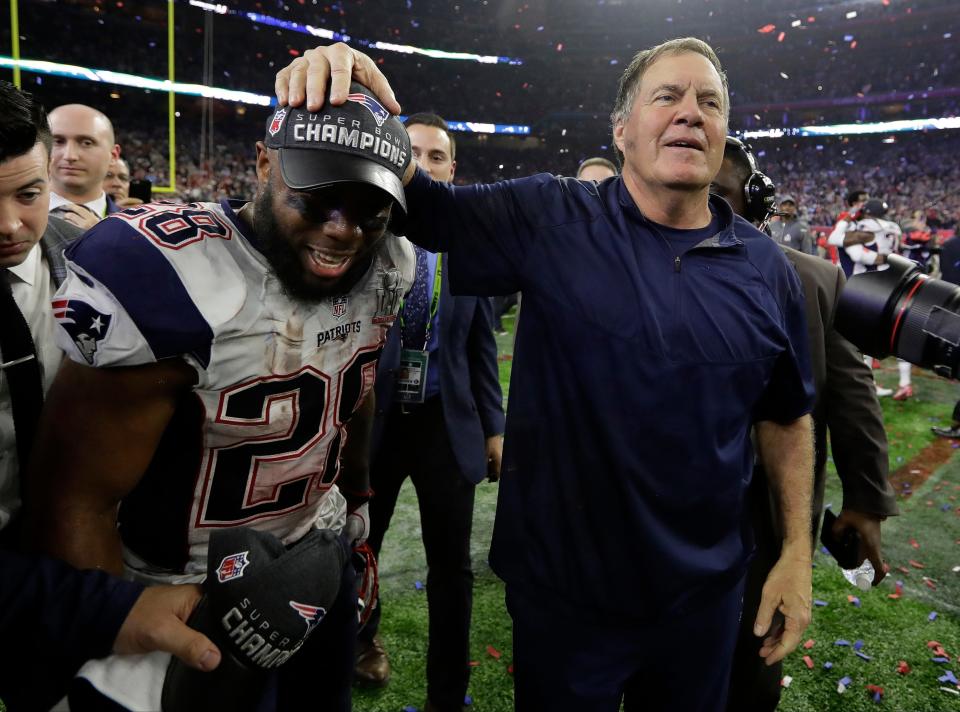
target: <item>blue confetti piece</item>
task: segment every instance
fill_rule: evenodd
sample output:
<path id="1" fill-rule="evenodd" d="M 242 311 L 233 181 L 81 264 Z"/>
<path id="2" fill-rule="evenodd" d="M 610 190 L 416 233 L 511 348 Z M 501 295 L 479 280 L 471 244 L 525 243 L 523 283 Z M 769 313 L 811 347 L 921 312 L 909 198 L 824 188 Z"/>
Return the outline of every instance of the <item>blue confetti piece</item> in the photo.
<path id="1" fill-rule="evenodd" d="M 848 676 L 844 676 L 839 682 L 839 684 L 843 685 L 845 687 L 849 687 L 852 682 L 852 679 Z"/>
<path id="2" fill-rule="evenodd" d="M 945 512 L 950 510 L 951 509 L 951 505 L 949 504 L 945 504 L 941 506 L 941 511 L 943 511 Z"/>
<path id="3" fill-rule="evenodd" d="M 819 607 L 824 607 L 828 606 L 828 602 L 823 600 L 817 599 L 814 600 L 814 605 L 818 606 Z"/>
<path id="4" fill-rule="evenodd" d="M 958 684 L 958 681 L 953 672 L 949 670 L 947 670 L 944 675 L 938 678 L 938 681 L 944 683 Z"/>
<path id="5" fill-rule="evenodd" d="M 866 661 L 868 661 L 872 660 L 872 657 L 867 655 L 864 653 L 858 651 L 856 654 L 857 656 Z"/>
<path id="6" fill-rule="evenodd" d="M 823 669 L 828 670 L 832 669 L 833 665 L 833 663 L 829 661 L 828 661 L 823 664 Z"/>
<path id="7" fill-rule="evenodd" d="M 951 446 L 954 449 L 960 448 L 960 444 L 956 443 L 952 443 Z"/>
<path id="8" fill-rule="evenodd" d="M 417 590 L 421 590 L 423 589 L 423 585 L 421 581 L 418 580 L 414 582 L 415 589 Z"/>
<path id="9" fill-rule="evenodd" d="M 856 607 L 859 608 L 861 607 L 861 602 L 859 598 L 855 596 L 851 596 L 853 597 L 850 597 L 850 603 Z"/>
<path id="10" fill-rule="evenodd" d="M 828 554 L 828 556 L 830 552 L 829 551 L 825 546 L 821 546 L 820 551 L 822 552 L 820 553 Z"/>
<path id="11" fill-rule="evenodd" d="M 933 611 L 929 614 L 928 619 L 930 621 L 934 621 L 937 619 L 938 615 L 937 611 Z"/>
<path id="12" fill-rule="evenodd" d="M 837 639 L 834 644 L 837 646 L 845 646 L 849 647 L 850 646 L 850 642 L 846 640 L 842 639 Z"/>
<path id="13" fill-rule="evenodd" d="M 418 712 L 417 708 L 413 706 L 407 706 L 403 707 L 403 712 Z"/>
<path id="14" fill-rule="evenodd" d="M 858 651 L 862 649 L 864 645 L 864 641 L 862 640 L 857 640 L 853 645 L 854 649 Z"/>
<path id="15" fill-rule="evenodd" d="M 949 658 L 938 656 L 939 657 L 935 657 L 931 658 L 932 661 L 938 663 L 945 663 L 949 662 Z"/>
<path id="16" fill-rule="evenodd" d="M 880 703 L 882 699 L 882 695 L 878 692 L 874 692 L 873 695 L 873 701 L 876 703 Z"/>
<path id="17" fill-rule="evenodd" d="M 471 696 L 469 695 L 465 695 L 464 701 L 464 705 L 468 706 L 472 705 L 473 700 Z"/>

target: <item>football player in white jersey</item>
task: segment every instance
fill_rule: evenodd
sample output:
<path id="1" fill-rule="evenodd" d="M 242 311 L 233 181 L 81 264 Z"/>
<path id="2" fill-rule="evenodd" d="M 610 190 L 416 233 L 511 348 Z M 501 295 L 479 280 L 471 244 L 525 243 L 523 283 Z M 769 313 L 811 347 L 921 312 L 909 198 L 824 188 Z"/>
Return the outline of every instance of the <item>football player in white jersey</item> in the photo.
<path id="1" fill-rule="evenodd" d="M 354 545 L 366 535 L 368 419 L 377 359 L 402 297 L 412 283 L 415 259 L 409 242 L 388 232 L 388 221 L 406 211 L 401 179 L 411 155 L 404 126 L 357 83 L 346 104 L 313 112 L 280 108 L 269 118 L 265 140 L 257 143 L 258 194 L 252 202 L 141 205 L 102 221 L 67 252 L 69 276 L 54 300 L 60 344 L 68 356 L 50 392 L 31 472 L 30 543 L 81 568 L 98 568 L 150 582 L 196 582 L 205 576 L 208 535 L 216 528 L 246 526 L 268 531 L 290 545 L 314 528 L 334 528 Z M 339 599 L 298 654 L 281 668 L 270 698 L 258 708 L 348 710 L 357 622 L 355 576 L 349 570 Z M 116 656 L 82 669 L 84 695 L 92 689 L 130 708 L 158 709 L 165 660 L 126 662 Z"/>
<path id="2" fill-rule="evenodd" d="M 852 261 L 854 275 L 873 270 L 881 271 L 887 269 L 886 257 L 899 251 L 902 231 L 898 224 L 884 218 L 889 207 L 881 199 L 870 199 L 865 202 L 858 215 L 855 230 L 872 235 L 872 239 L 866 243 L 849 246 L 844 248 Z M 882 396 L 893 394 L 894 400 L 906 400 L 914 395 L 912 387 L 911 372 L 911 363 L 898 359 L 899 382 L 897 392 L 878 386 L 877 393 Z M 873 361 L 872 356 L 864 356 L 869 366 Z"/>

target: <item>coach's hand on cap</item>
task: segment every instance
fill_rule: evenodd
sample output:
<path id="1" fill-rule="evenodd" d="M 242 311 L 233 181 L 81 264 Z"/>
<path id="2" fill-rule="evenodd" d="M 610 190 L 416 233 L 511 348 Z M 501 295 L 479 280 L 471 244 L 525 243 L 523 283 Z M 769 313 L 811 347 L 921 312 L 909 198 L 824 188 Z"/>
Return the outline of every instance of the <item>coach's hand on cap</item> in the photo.
<path id="1" fill-rule="evenodd" d="M 309 111 L 316 112 L 323 106 L 329 90 L 331 104 L 338 106 L 344 103 L 349 92 L 351 81 L 356 81 L 368 88 L 392 114 L 399 115 L 401 108 L 387 79 L 369 56 L 341 42 L 327 47 L 317 47 L 307 51 L 278 72 L 275 79 L 275 91 L 279 105 L 297 107 L 304 103 Z M 412 178 L 416 169 L 416 162 L 411 160 L 403 180 L 405 186 Z"/>
<path id="2" fill-rule="evenodd" d="M 147 587 L 139 597 L 123 623 L 114 642 L 114 652 L 124 654 L 141 654 L 156 651 L 163 651 L 171 653 L 192 667 L 202 671 L 211 671 L 219 665 L 221 654 L 217 647 L 204 635 L 185 625 L 201 597 L 201 588 L 195 585 L 164 585 Z"/>
<path id="3" fill-rule="evenodd" d="M 356 81 L 369 88 L 393 115 L 399 114 L 401 109 L 386 78 L 369 56 L 340 42 L 327 47 L 317 47 L 307 51 L 277 73 L 275 81 L 275 91 L 280 105 L 300 106 L 306 98 L 306 108 L 312 112 L 318 111 L 324 104 L 327 94 L 327 84 L 329 79 L 332 105 L 343 105 L 350 90 L 350 81 Z"/>

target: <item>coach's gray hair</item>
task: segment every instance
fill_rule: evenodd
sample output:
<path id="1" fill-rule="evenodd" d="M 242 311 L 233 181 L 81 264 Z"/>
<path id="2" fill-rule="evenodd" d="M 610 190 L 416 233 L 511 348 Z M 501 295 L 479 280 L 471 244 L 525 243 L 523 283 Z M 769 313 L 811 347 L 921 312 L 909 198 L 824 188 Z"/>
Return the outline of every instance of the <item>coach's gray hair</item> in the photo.
<path id="1" fill-rule="evenodd" d="M 613 128 L 626 121 L 632 110 L 638 94 L 642 78 L 646 70 L 661 57 L 667 54 L 695 53 L 704 56 L 716 69 L 721 79 L 723 91 L 724 115 L 729 116 L 730 105 L 728 83 L 727 77 L 715 52 L 708 44 L 697 38 L 687 37 L 673 39 L 637 53 L 621 75 L 614 107 L 610 119 Z M 617 157 L 622 161 L 622 157 L 617 149 Z"/>

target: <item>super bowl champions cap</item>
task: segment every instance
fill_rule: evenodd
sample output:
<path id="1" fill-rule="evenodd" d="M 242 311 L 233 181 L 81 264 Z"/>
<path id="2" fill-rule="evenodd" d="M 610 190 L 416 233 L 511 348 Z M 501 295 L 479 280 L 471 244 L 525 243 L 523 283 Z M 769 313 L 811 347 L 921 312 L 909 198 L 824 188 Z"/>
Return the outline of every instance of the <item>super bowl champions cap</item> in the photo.
<path id="1" fill-rule="evenodd" d="M 267 121 L 265 144 L 268 148 L 278 149 L 281 174 L 287 186 L 299 190 L 307 190 L 344 182 L 363 182 L 380 188 L 390 194 L 405 215 L 406 207 L 402 178 L 411 158 L 409 138 L 400 120 L 389 113 L 366 87 L 353 81 L 345 104 L 333 107 L 328 100 L 317 113 L 295 108 L 279 107 Z"/>
<path id="2" fill-rule="evenodd" d="M 209 545 L 207 578 L 203 585 L 204 595 L 188 622 L 191 627 L 207 635 L 221 650 L 221 663 L 211 672 L 196 671 L 173 657 L 167 670 L 162 693 L 162 707 L 165 712 L 195 712 L 222 709 L 237 712 L 257 709 L 266 688 L 269 672 L 279 667 L 295 654 L 335 602 L 349 553 L 346 543 L 332 530 L 313 530 L 288 550 L 273 534 L 246 528 L 233 528 L 212 531 Z"/>

